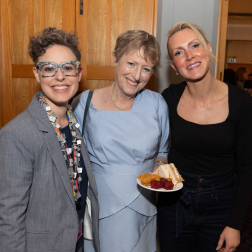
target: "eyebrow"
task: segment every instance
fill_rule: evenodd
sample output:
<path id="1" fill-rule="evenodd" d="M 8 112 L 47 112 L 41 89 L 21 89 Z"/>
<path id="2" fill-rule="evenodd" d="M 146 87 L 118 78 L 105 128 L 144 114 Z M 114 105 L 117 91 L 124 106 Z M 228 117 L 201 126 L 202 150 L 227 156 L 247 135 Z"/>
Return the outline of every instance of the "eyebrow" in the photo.
<path id="1" fill-rule="evenodd" d="M 199 39 L 200 38 L 196 39 L 195 39 L 189 42 L 188 44 L 190 45 L 196 41 L 199 41 L 201 43 Z M 184 48 L 180 46 L 178 47 L 173 49 L 172 52 L 175 50 L 179 49 L 183 49 Z"/>

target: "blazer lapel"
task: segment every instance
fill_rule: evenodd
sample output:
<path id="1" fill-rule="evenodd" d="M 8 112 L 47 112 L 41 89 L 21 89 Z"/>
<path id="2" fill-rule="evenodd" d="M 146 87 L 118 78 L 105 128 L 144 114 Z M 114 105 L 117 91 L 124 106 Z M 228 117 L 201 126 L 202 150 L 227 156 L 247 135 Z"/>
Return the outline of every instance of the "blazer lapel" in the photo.
<path id="1" fill-rule="evenodd" d="M 74 208 L 76 208 L 71 184 L 68 171 L 67 166 L 62 153 L 59 142 L 56 136 L 55 131 L 48 118 L 44 110 L 38 101 L 38 96 L 42 93 L 36 93 L 28 109 L 31 114 L 34 118 L 37 123 L 38 127 L 40 131 L 46 132 L 44 139 L 51 156 L 52 159 L 65 187 L 70 200 L 71 201 Z"/>

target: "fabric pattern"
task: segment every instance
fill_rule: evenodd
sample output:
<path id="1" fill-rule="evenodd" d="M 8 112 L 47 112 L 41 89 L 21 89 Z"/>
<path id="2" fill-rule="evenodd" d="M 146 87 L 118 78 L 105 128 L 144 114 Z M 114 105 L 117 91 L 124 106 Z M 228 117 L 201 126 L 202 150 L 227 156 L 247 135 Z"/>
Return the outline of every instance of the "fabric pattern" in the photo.
<path id="1" fill-rule="evenodd" d="M 74 252 L 76 246 L 78 230 L 78 218 L 69 176 L 66 164 L 57 138 L 54 130 L 44 110 L 37 100 L 41 93 L 36 93 L 28 108 L 5 126 L 0 132 L 0 138 L 1 142 L 0 149 L 0 220 L 0 251 L 7 251 L 18 252 L 22 251 L 33 252 L 53 252 L 57 251 L 66 252 Z M 92 219 L 94 243 L 95 251 L 99 252 L 98 223 L 98 211 L 97 190 L 94 176 L 85 146 L 82 144 L 81 151 L 89 180 L 89 188 L 92 205 Z"/>

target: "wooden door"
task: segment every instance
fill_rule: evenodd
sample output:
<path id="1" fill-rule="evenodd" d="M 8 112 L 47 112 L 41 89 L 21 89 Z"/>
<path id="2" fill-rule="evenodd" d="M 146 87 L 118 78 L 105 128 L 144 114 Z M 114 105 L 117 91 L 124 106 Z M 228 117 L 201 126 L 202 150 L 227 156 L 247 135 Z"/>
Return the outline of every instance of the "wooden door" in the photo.
<path id="1" fill-rule="evenodd" d="M 2 126 L 26 109 L 34 94 L 40 90 L 40 85 L 36 82 L 32 71 L 33 63 L 28 54 L 28 49 L 29 37 L 37 33 L 46 27 L 50 26 L 64 29 L 70 31 L 75 29 L 75 0 L 5 0 L 0 2 L 1 19 L 0 23 L 1 33 L 1 63 L 0 67 L 2 74 L 0 81 L 0 88 L 2 96 L 1 103 L 1 126 Z"/>
<path id="2" fill-rule="evenodd" d="M 146 31 L 154 35 L 156 34 L 156 24 L 157 0 L 84 0 L 84 12 L 83 16 L 79 14 L 78 8 L 80 0 L 77 0 L 76 25 L 76 31 L 80 38 L 82 51 L 82 65 L 84 70 L 82 80 L 80 84 L 80 91 L 88 89 L 94 90 L 94 89 L 106 86 L 115 80 L 115 69 L 113 65 L 113 58 L 112 54 L 118 35 L 128 30 L 141 29 Z M 154 89 L 153 77 L 146 87 L 152 90 Z"/>
<path id="3" fill-rule="evenodd" d="M 34 94 L 40 90 L 40 86 L 35 80 L 32 71 L 33 63 L 28 54 L 28 49 L 29 37 L 49 26 L 76 32 L 80 39 L 80 46 L 82 54 L 81 62 L 83 69 L 83 76 L 80 85 L 79 92 L 83 91 L 87 89 L 93 90 L 101 87 L 107 86 L 115 79 L 115 71 L 112 54 L 117 36 L 123 32 L 132 29 L 140 29 L 145 30 L 151 34 L 155 35 L 156 27 L 157 0 L 44 0 L 5 0 L 0 2 L 0 84 L 0 104 L 1 108 L 0 127 L 4 126 L 5 124 L 27 108 Z M 146 87 L 153 90 L 153 77 Z"/>
<path id="4" fill-rule="evenodd" d="M 215 70 L 215 78 L 219 79 L 219 80 L 223 81 L 224 70 L 225 66 L 226 43 L 227 27 L 228 18 L 228 14 L 229 0 L 220 0 L 219 5 L 219 15 L 218 28 L 217 47 L 216 53 Z"/>

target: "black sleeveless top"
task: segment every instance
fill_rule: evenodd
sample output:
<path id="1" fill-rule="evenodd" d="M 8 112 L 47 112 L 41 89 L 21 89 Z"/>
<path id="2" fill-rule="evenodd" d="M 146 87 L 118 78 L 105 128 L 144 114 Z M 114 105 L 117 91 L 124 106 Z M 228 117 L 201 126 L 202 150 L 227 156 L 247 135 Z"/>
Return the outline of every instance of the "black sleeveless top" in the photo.
<path id="1" fill-rule="evenodd" d="M 228 84 L 228 92 L 229 114 L 225 121 L 215 124 L 201 125 L 187 121 L 180 117 L 177 113 L 177 106 L 186 86 L 186 81 L 176 85 L 172 84 L 168 88 L 164 90 L 162 94 L 169 107 L 169 113 L 171 132 L 171 144 L 167 162 L 175 164 L 178 169 L 190 173 L 202 175 L 211 174 L 217 174 L 234 168 L 235 160 L 237 165 L 237 174 L 238 180 L 236 197 L 235 201 L 235 205 L 227 225 L 233 228 L 240 230 L 241 229 L 252 193 L 252 99 L 249 93 L 234 86 Z"/>

